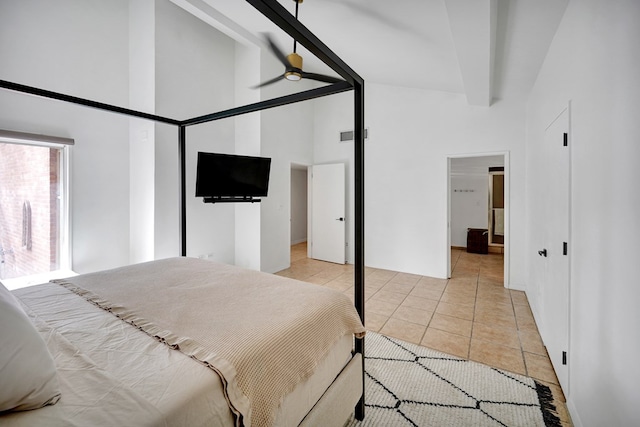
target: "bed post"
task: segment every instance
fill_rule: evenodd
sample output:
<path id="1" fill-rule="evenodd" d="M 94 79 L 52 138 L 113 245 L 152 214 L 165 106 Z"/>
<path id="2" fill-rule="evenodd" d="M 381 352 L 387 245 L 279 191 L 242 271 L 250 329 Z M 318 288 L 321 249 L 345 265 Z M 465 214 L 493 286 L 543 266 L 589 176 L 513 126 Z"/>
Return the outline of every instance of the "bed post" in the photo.
<path id="1" fill-rule="evenodd" d="M 364 260 L 364 148 L 364 82 L 355 82 L 354 87 L 354 108 L 355 112 L 354 139 L 355 217 L 355 285 L 354 289 L 355 305 L 363 324 L 365 323 L 365 288 L 364 271 L 365 267 Z M 365 338 L 355 340 L 355 351 L 362 355 L 362 370 L 363 394 L 355 409 L 355 418 L 363 421 L 365 414 L 364 386 L 365 374 L 364 370 L 365 360 Z"/>
<path id="2" fill-rule="evenodd" d="M 363 323 L 365 310 L 364 299 L 365 286 L 364 273 L 364 80 L 293 16 L 276 0 L 246 0 L 265 16 L 332 69 L 348 82 L 353 88 L 355 93 L 354 106 L 355 125 L 354 130 L 354 154 L 355 208 L 354 229 L 355 233 L 354 298 L 354 303 Z M 363 383 L 363 393 L 355 409 L 355 417 L 359 420 L 364 419 L 364 339 L 355 339 L 355 351 L 361 354 L 363 365 L 362 379 Z"/>
<path id="3" fill-rule="evenodd" d="M 179 161 L 179 177 L 180 183 L 179 187 L 180 209 L 179 213 L 180 221 L 180 227 L 179 231 L 180 239 L 180 252 L 181 256 L 186 256 L 187 249 L 186 242 L 186 126 L 183 124 L 178 126 L 179 133 L 178 138 L 179 151 L 178 155 Z"/>

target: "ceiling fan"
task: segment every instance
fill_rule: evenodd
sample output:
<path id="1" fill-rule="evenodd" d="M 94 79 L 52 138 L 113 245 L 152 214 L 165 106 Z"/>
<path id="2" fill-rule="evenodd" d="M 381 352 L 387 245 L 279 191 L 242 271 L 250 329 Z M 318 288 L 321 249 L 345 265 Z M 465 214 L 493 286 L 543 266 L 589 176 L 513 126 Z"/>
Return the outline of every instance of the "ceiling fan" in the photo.
<path id="1" fill-rule="evenodd" d="M 297 42 L 294 38 L 293 52 L 286 56 L 269 35 L 265 33 L 265 37 L 271 51 L 280 61 L 285 66 L 285 72 L 281 75 L 253 87 L 255 89 L 275 83 L 283 79 L 294 81 L 298 81 L 304 78 L 328 83 L 334 83 L 344 81 L 335 77 L 314 73 L 307 72 L 303 71 L 303 58 L 296 53 Z M 298 21 L 298 9 L 299 5 L 304 0 L 292 0 L 296 3 L 295 12 L 295 17 Z"/>

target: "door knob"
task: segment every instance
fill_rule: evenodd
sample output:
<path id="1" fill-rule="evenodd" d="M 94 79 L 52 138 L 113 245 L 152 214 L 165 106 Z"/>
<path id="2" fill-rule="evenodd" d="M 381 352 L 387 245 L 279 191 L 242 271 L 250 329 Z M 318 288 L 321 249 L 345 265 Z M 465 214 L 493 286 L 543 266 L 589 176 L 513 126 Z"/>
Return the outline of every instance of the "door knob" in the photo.
<path id="1" fill-rule="evenodd" d="M 540 256 L 547 257 L 547 252 L 546 248 L 542 250 L 537 251 Z"/>
<path id="2" fill-rule="evenodd" d="M 344 221 L 345 220 L 344 217 L 340 217 L 340 218 L 335 219 L 339 221 Z"/>

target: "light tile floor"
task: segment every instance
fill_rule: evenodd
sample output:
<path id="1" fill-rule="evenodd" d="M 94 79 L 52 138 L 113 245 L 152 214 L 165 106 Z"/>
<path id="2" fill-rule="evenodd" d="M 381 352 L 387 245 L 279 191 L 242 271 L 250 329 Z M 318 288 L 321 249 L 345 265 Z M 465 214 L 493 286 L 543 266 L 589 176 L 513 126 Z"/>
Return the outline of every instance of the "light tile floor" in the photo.
<path id="1" fill-rule="evenodd" d="M 460 249 L 451 249 L 452 276 L 449 280 L 366 267 L 365 272 L 365 321 L 367 329 L 447 353 L 534 378 L 552 388 L 562 425 L 572 426 L 563 394 L 539 334 L 525 292 L 506 289 L 503 284 L 503 254 L 472 254 Z M 291 247 L 291 267 L 276 274 L 337 289 L 353 298 L 353 266 L 334 264 L 307 258 L 306 242 Z"/>

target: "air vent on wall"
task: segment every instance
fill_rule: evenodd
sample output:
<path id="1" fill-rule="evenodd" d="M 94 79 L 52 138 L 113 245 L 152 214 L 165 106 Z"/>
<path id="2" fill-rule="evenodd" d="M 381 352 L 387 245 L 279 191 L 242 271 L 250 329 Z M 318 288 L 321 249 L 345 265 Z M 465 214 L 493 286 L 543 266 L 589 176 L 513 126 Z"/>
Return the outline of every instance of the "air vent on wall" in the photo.
<path id="1" fill-rule="evenodd" d="M 342 131 L 344 132 L 340 132 L 340 142 L 346 142 L 354 140 L 354 131 Z M 364 135 L 365 139 L 368 139 L 368 128 L 364 128 Z"/>

